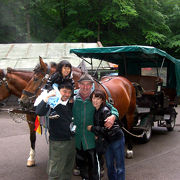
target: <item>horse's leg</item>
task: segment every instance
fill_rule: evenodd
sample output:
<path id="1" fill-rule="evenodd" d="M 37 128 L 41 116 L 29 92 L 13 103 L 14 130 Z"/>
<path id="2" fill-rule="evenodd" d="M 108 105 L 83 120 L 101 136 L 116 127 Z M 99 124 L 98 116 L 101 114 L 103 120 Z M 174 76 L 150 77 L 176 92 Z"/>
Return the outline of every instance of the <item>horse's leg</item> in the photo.
<path id="1" fill-rule="evenodd" d="M 125 121 L 126 123 L 126 128 L 129 130 L 127 131 L 131 131 L 132 128 L 134 124 L 134 116 L 136 105 L 136 95 L 134 87 L 131 95 L 131 100 L 130 105 L 128 111 L 126 115 Z M 133 158 L 133 154 L 134 154 L 133 152 L 132 137 L 129 133 L 126 133 L 126 137 L 127 141 L 126 140 L 127 145 L 126 158 Z"/>
<path id="2" fill-rule="evenodd" d="M 129 133 L 125 132 L 125 136 L 127 148 L 126 153 L 126 158 L 130 158 L 128 159 L 133 158 L 133 153 L 134 155 L 133 151 L 132 138 L 132 137 Z M 129 129 L 127 123 L 128 125 L 126 117 L 124 121 L 125 123 L 124 124 L 126 129 L 129 131 L 131 130 Z"/>
<path id="3" fill-rule="evenodd" d="M 130 135 L 125 131 L 124 132 L 125 136 L 125 140 L 126 146 L 127 147 L 126 150 L 126 158 L 130 158 L 128 159 L 133 158 L 133 152 L 132 139 L 131 135 Z M 125 130 L 126 129 L 129 131 L 128 128 L 127 124 L 127 120 L 125 116 L 124 116 L 122 120 Z"/>
<path id="4" fill-rule="evenodd" d="M 30 132 L 30 137 L 31 147 L 28 160 L 27 161 L 27 166 L 30 167 L 34 166 L 35 164 L 35 146 L 36 136 L 36 132 L 34 131 L 35 125 L 35 116 L 29 115 L 27 115 L 27 121 L 29 126 Z"/>

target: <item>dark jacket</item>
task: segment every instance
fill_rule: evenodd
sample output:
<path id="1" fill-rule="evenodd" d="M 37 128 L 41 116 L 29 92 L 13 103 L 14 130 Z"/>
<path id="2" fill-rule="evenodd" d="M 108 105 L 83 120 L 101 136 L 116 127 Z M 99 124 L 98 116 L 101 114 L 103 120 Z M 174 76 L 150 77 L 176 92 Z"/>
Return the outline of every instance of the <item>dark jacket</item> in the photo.
<path id="1" fill-rule="evenodd" d="M 123 136 L 123 133 L 119 124 L 119 120 L 117 117 L 112 127 L 109 129 L 104 126 L 105 122 L 105 119 L 111 115 L 111 113 L 110 108 L 106 105 L 107 106 L 102 106 L 97 110 L 95 111 L 94 116 L 94 127 L 93 125 L 91 131 L 95 133 L 96 136 L 105 138 L 105 140 L 109 143 L 122 137 L 120 136 Z"/>
<path id="2" fill-rule="evenodd" d="M 54 74 L 53 73 L 49 79 L 48 79 L 46 84 L 44 88 L 50 91 L 50 90 L 54 89 L 52 87 L 52 85 L 55 83 L 59 84 L 57 85 L 68 82 L 72 84 L 73 88 L 74 86 L 74 80 L 68 76 L 69 77 L 63 78 L 60 73 L 56 72 Z"/>
<path id="3" fill-rule="evenodd" d="M 95 148 L 95 140 L 94 133 L 91 132 L 87 130 L 87 126 L 89 125 L 93 125 L 94 124 L 93 121 L 94 113 L 95 109 L 89 97 L 87 99 L 83 101 L 80 95 L 78 93 L 74 102 L 73 109 L 74 122 L 77 127 L 76 130 L 75 139 L 76 137 L 76 147 L 77 149 L 81 149 L 81 145 L 84 148 L 82 149 L 87 150 Z M 118 117 L 119 115 L 117 109 L 112 106 L 111 110 L 112 114 Z M 111 106 L 110 104 L 109 106 Z"/>
<path id="4" fill-rule="evenodd" d="M 60 116 L 57 119 L 53 119 L 49 118 L 49 134 L 50 134 L 49 138 L 50 140 L 59 141 L 70 140 L 72 137 L 72 135 L 70 131 L 70 124 L 72 121 L 72 103 L 67 103 L 67 105 L 65 106 L 61 104 L 57 105 L 53 110 L 51 107 L 50 114 L 51 114 L 54 112 Z M 42 100 L 38 105 L 36 108 L 36 114 L 40 116 L 45 116 L 47 113 L 50 107 L 49 105 Z"/>

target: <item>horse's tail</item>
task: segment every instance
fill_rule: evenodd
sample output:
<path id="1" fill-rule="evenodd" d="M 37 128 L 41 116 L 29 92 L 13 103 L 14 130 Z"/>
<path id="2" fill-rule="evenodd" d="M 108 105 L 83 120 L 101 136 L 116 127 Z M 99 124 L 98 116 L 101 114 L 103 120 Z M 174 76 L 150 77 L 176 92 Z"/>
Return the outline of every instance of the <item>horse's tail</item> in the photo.
<path id="1" fill-rule="evenodd" d="M 128 120 L 127 125 L 127 129 L 130 130 L 132 129 L 130 128 L 132 128 L 134 124 L 134 120 L 136 105 L 136 91 L 133 85 L 132 84 L 132 89 L 130 99 L 130 103 L 127 114 L 126 113 L 126 117 Z"/>

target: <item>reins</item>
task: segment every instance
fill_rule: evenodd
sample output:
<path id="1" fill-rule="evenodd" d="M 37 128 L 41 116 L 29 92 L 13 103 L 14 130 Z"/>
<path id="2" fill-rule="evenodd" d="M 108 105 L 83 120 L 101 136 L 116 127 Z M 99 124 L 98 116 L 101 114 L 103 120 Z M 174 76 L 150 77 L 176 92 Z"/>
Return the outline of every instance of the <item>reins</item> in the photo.
<path id="1" fill-rule="evenodd" d="M 114 104 L 114 100 L 113 100 L 110 92 L 108 88 L 101 82 L 94 78 L 95 81 L 104 88 L 107 93 L 108 97 L 108 102 L 113 105 Z M 106 82 L 112 79 L 113 78 L 109 79 L 106 81 Z"/>
<path id="2" fill-rule="evenodd" d="M 5 77 L 0 77 L 0 86 L 4 83 L 6 88 L 10 94 L 11 91 L 8 85 L 8 82 L 5 74 L 3 70 L 3 74 L 1 74 Z"/>
<path id="3" fill-rule="evenodd" d="M 48 79 L 50 75 L 50 71 L 48 67 L 48 70 L 45 74 L 44 72 L 44 76 L 40 83 L 38 87 L 35 91 L 34 93 L 28 91 L 24 89 L 22 92 L 22 94 L 26 95 L 30 100 L 31 103 L 36 97 L 37 96 L 37 92 L 41 89 L 43 84 L 46 82 L 47 82 Z"/>

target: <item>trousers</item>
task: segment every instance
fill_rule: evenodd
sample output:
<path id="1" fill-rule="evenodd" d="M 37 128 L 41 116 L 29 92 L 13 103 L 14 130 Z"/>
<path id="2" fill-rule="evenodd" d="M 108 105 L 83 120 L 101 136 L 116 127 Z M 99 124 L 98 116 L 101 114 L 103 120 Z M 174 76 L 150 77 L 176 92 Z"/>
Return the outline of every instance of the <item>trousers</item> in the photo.
<path id="1" fill-rule="evenodd" d="M 114 141 L 109 144 L 106 150 L 105 156 L 107 169 L 108 175 L 108 179 L 111 180 L 125 180 L 125 159 L 124 150 L 125 142 L 124 135 L 119 138 L 119 139 Z"/>
<path id="2" fill-rule="evenodd" d="M 77 150 L 77 154 L 76 154 L 78 161 L 76 161 L 78 166 L 80 170 L 80 176 L 83 178 L 81 179 L 95 180 L 99 180 L 100 178 L 100 166 L 97 155 L 95 149 L 86 150 L 80 149 L 82 150 L 76 149 Z"/>
<path id="3" fill-rule="evenodd" d="M 75 140 L 73 137 L 73 139 L 65 141 L 55 141 L 49 140 L 49 155 L 47 171 L 48 175 L 48 180 L 70 180 L 72 175 L 72 171 L 74 166 L 75 156 L 76 151 L 75 148 Z"/>

